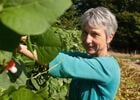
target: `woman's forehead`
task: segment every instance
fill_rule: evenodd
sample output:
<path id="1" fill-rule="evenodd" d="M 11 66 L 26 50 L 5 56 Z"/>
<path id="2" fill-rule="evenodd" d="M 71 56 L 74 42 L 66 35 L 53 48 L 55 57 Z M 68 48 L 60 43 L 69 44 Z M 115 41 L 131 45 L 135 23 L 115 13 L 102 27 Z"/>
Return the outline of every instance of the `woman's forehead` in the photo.
<path id="1" fill-rule="evenodd" d="M 87 25 L 83 25 L 85 26 L 81 29 L 85 31 L 93 29 L 104 29 L 106 28 L 102 25 L 95 25 L 91 24 L 93 25 L 89 24 L 85 24 Z"/>

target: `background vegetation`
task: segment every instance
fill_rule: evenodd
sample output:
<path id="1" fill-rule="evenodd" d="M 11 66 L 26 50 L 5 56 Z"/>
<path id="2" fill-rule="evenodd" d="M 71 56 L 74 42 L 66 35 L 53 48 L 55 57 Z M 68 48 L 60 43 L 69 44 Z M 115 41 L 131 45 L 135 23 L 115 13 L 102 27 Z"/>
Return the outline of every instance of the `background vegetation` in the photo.
<path id="1" fill-rule="evenodd" d="M 72 7 L 65 13 L 63 17 L 61 17 L 61 22 L 58 24 L 62 26 L 60 27 L 71 29 L 80 29 L 80 17 L 84 11 L 85 11 L 89 8 L 93 7 L 102 6 L 109 8 L 116 16 L 118 21 L 119 28 L 116 34 L 115 38 L 112 43 L 111 45 L 112 49 L 117 50 L 124 52 L 130 53 L 134 53 L 134 51 L 140 52 L 140 1 L 138 0 L 97 0 L 73 0 L 74 3 Z"/>

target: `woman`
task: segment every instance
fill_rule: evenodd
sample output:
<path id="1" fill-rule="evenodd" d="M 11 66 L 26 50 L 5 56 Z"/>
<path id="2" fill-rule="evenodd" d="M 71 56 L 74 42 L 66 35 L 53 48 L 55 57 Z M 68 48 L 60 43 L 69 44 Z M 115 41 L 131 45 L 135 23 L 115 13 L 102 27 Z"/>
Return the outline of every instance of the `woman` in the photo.
<path id="1" fill-rule="evenodd" d="M 115 16 L 106 8 L 102 7 L 98 7 L 96 8 L 92 8 L 86 11 L 81 18 L 82 37 L 83 45 L 86 50 L 87 53 L 71 52 L 60 52 L 49 64 L 49 73 L 51 76 L 58 77 L 63 77 L 72 78 L 72 81 L 70 85 L 69 96 L 69 100 L 112 100 L 114 99 L 118 89 L 120 81 L 120 68 L 118 63 L 113 56 L 110 55 L 108 51 L 109 44 L 112 40 L 115 33 L 117 29 L 117 22 Z M 20 52 L 30 57 L 31 58 L 33 58 L 32 54 L 21 45 Z"/>

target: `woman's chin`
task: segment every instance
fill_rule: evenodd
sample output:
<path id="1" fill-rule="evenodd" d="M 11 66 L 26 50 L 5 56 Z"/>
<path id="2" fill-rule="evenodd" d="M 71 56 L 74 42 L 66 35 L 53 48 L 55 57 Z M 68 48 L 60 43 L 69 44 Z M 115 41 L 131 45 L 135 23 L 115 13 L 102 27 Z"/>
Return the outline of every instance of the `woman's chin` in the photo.
<path id="1" fill-rule="evenodd" d="M 87 50 L 87 53 L 91 55 L 97 54 L 96 53 L 96 51 L 94 50 Z"/>

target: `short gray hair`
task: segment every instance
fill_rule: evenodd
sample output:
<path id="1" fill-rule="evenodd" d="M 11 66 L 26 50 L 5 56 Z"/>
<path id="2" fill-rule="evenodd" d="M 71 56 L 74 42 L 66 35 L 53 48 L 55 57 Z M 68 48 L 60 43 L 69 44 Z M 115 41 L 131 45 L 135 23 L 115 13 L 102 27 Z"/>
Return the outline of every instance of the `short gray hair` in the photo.
<path id="1" fill-rule="evenodd" d="M 104 7 L 99 7 L 95 8 L 91 8 L 84 13 L 81 18 L 81 26 L 82 30 L 84 29 L 86 25 L 89 25 L 90 27 L 103 26 L 105 27 L 105 32 L 107 36 L 111 34 L 113 32 L 115 33 L 117 31 L 118 25 L 115 15 L 108 9 Z"/>

